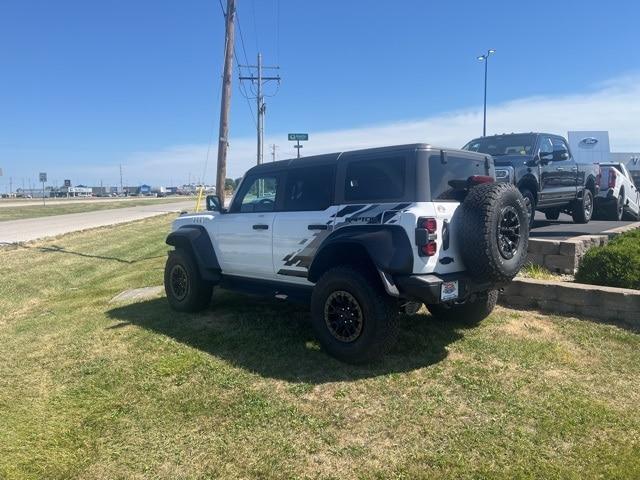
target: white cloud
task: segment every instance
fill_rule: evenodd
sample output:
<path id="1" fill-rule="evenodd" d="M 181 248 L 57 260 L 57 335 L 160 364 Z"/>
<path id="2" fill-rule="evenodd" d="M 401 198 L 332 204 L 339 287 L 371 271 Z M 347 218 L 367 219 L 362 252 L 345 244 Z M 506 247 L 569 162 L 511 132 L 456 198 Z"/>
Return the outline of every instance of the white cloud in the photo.
<path id="1" fill-rule="evenodd" d="M 545 131 L 566 135 L 567 130 L 609 130 L 612 151 L 640 151 L 640 75 L 629 75 L 604 82 L 588 93 L 557 96 L 530 97 L 488 106 L 488 133 L 524 131 Z M 425 142 L 440 146 L 459 147 L 480 134 L 482 127 L 482 111 L 476 107 L 419 119 L 340 130 L 309 133 L 311 141 L 305 142 L 303 151 L 305 155 L 414 142 Z M 172 171 L 175 179 L 180 171 L 180 182 L 186 181 L 187 172 L 191 172 L 193 178 L 200 177 L 203 171 L 207 149 L 207 145 L 181 145 L 154 152 L 140 152 L 133 154 L 125 161 L 127 179 L 163 183 L 168 181 Z M 238 177 L 255 164 L 255 138 L 231 138 L 227 172 L 229 177 Z M 279 159 L 294 156 L 292 145 L 282 141 L 286 136 L 286 131 L 265 137 L 265 145 L 280 144 Z M 215 176 L 217 144 L 213 144 L 211 150 L 206 176 L 207 181 L 213 183 Z M 265 147 L 265 161 L 271 159 Z"/>

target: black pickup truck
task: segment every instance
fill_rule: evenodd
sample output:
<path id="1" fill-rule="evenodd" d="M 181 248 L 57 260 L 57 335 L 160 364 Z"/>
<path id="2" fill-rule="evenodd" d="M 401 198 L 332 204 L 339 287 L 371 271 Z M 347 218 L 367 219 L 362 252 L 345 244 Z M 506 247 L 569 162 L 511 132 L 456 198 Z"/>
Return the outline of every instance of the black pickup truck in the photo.
<path id="1" fill-rule="evenodd" d="M 594 199 L 598 192 L 600 170 L 597 164 L 577 163 L 571 154 L 567 142 L 562 136 L 544 133 L 511 133 L 477 138 L 467 143 L 462 149 L 491 155 L 495 160 L 496 181 L 514 183 L 524 196 L 531 226 L 536 209 L 544 213 L 547 219 L 556 220 L 562 212 L 570 214 L 575 223 L 589 223 L 594 209 Z"/>

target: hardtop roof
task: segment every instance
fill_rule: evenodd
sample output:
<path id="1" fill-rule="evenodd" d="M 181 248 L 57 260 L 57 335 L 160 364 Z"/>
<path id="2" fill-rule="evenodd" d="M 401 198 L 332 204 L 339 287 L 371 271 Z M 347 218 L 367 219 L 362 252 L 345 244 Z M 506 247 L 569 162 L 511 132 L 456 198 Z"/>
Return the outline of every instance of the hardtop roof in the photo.
<path id="1" fill-rule="evenodd" d="M 300 166 L 327 165 L 325 164 L 337 163 L 344 154 L 350 157 L 354 155 L 376 155 L 384 153 L 392 153 L 402 151 L 434 150 L 438 151 L 443 150 L 449 152 L 459 152 L 465 156 L 472 155 L 484 158 L 486 154 L 477 153 L 459 149 L 439 147 L 426 143 L 414 143 L 410 144 L 406 144 L 344 151 L 298 158 L 294 158 L 264 163 L 251 168 L 245 173 L 258 173 Z"/>

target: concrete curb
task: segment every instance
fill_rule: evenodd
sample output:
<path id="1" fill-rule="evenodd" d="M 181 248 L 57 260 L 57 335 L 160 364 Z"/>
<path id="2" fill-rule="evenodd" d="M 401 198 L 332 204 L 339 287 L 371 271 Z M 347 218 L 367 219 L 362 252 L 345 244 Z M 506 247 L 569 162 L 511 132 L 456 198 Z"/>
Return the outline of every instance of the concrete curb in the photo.
<path id="1" fill-rule="evenodd" d="M 622 323 L 635 329 L 640 329 L 640 290 L 629 289 L 564 282 L 552 282 L 518 277 L 506 287 L 500 297 L 501 304 L 518 308 L 537 309 L 546 312 L 565 314 L 575 314 L 592 318 L 603 321 Z"/>
<path id="2" fill-rule="evenodd" d="M 636 222 L 631 224 L 605 231 L 597 235 L 583 235 L 574 237 L 563 241 L 532 238 L 529 241 L 527 263 L 530 263 L 542 266 L 553 272 L 557 272 L 567 274 L 575 274 L 582 258 L 586 253 L 590 249 L 597 246 L 602 246 L 609 242 L 609 240 L 624 232 L 640 228 L 640 222 Z"/>

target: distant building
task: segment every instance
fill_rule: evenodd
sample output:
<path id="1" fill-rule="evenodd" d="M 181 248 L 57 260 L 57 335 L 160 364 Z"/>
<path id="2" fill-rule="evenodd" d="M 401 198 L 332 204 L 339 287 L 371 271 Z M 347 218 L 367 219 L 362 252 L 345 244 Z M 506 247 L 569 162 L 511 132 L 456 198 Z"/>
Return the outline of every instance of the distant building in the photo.
<path id="1" fill-rule="evenodd" d="M 636 184 L 640 186 L 640 152 L 611 152 L 608 131 L 569 131 L 568 136 L 569 144 L 573 155 L 577 162 L 582 163 L 591 163 L 614 162 L 624 163 L 632 175 Z"/>
<path id="2" fill-rule="evenodd" d="M 59 188 L 55 192 L 55 196 L 62 197 L 91 197 L 93 193 L 93 188 L 84 186 L 66 187 L 64 186 Z"/>

